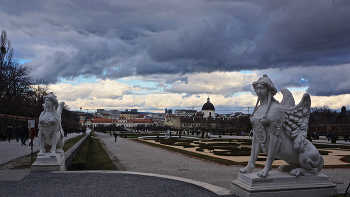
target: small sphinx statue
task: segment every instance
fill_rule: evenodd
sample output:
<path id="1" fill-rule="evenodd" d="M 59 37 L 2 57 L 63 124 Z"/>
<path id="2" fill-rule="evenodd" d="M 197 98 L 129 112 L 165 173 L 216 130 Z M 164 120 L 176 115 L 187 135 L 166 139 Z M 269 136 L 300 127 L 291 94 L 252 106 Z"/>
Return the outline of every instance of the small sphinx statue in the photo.
<path id="1" fill-rule="evenodd" d="M 50 157 L 56 157 L 56 153 L 64 154 L 62 148 L 64 144 L 64 133 L 61 124 L 61 115 L 64 104 L 64 102 L 58 103 L 57 99 L 53 92 L 51 92 L 46 96 L 44 96 L 44 102 L 43 106 L 44 110 L 41 114 L 39 118 L 39 125 L 38 123 L 39 133 L 38 132 L 40 149 L 38 156 L 43 156 L 47 152 L 51 151 Z"/>
<path id="2" fill-rule="evenodd" d="M 278 171 L 287 172 L 294 176 L 304 176 L 317 175 L 322 169 L 325 161 L 316 148 L 311 142 L 307 140 L 307 133 L 311 102 L 310 95 L 305 92 L 300 103 L 296 106 L 293 96 L 290 91 L 285 88 L 280 89 L 283 95 L 283 99 L 280 104 L 273 96 L 278 92 L 268 75 L 264 75 L 252 84 L 258 97 L 256 106 L 250 118 L 253 128 L 253 134 L 251 154 L 248 164 L 245 168 L 240 169 L 240 173 L 251 173 L 260 151 L 267 153 L 267 159 L 264 168 L 256 174 L 260 177 L 267 177 L 272 167 L 272 163 L 276 157 L 286 162 L 286 165 L 279 166 Z"/>

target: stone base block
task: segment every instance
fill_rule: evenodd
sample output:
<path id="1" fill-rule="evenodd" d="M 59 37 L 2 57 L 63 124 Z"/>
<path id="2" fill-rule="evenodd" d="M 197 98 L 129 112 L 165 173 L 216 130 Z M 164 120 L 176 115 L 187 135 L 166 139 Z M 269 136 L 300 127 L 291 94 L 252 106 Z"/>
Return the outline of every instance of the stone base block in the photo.
<path id="1" fill-rule="evenodd" d="M 31 171 L 32 172 L 36 172 L 55 171 L 64 171 L 66 170 L 65 163 L 65 157 L 60 154 L 61 153 L 56 153 L 56 157 L 50 157 L 50 153 L 47 153 L 42 156 L 37 156 L 37 157 L 36 161 L 32 164 Z"/>
<path id="2" fill-rule="evenodd" d="M 314 176 L 300 176 L 298 177 L 292 176 L 287 172 L 271 171 L 268 176 L 269 177 L 264 178 L 258 177 L 256 172 L 252 173 L 243 174 L 239 173 L 237 180 L 231 182 L 231 193 L 232 193 L 241 197 L 253 197 L 257 196 L 262 197 L 268 197 L 275 196 L 282 197 L 286 196 L 311 197 L 327 197 L 332 196 L 337 194 L 336 185 L 330 182 L 328 176 L 320 173 Z"/>

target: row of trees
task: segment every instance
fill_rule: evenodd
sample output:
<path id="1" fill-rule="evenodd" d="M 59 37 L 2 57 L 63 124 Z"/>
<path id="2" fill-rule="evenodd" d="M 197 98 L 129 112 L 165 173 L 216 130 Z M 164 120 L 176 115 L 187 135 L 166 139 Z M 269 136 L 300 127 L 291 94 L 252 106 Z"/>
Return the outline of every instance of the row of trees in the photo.
<path id="1" fill-rule="evenodd" d="M 8 115 L 37 118 L 43 110 L 42 106 L 43 102 L 43 97 L 49 93 L 49 87 L 42 79 L 33 79 L 30 74 L 31 70 L 31 65 L 21 65 L 18 60 L 14 58 L 14 51 L 11 45 L 11 41 L 8 39 L 6 31 L 2 30 L 0 41 L 0 114 L 5 114 L 5 118 L 1 120 L 0 132 L 5 130 L 6 126 L 13 123 L 17 125 L 19 124 L 17 121 L 7 118 Z M 79 119 L 77 114 L 68 110 L 67 106 L 64 107 L 62 117 L 62 126 L 69 127 L 77 127 L 79 124 Z"/>
<path id="2" fill-rule="evenodd" d="M 310 125 L 317 124 L 350 124 L 350 111 L 347 111 L 345 106 L 343 106 L 340 112 L 338 112 L 335 110 L 330 109 L 327 107 L 311 108 L 310 115 L 309 123 Z"/>

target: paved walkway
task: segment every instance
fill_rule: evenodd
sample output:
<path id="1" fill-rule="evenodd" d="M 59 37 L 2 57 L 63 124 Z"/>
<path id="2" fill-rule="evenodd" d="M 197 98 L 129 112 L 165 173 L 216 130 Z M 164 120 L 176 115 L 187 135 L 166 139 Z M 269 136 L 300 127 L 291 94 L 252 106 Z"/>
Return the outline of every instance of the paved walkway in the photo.
<path id="1" fill-rule="evenodd" d="M 86 196 L 90 197 L 101 196 L 113 196 L 134 197 L 138 196 L 147 197 L 160 197 L 164 196 L 171 197 L 207 197 L 218 196 L 218 195 L 202 187 L 185 182 L 176 180 L 151 176 L 147 176 L 136 174 L 118 173 L 118 171 L 96 172 L 66 172 L 52 173 L 48 172 L 44 173 L 32 173 L 20 181 L 0 181 L 0 196 L 8 197 L 11 196 L 31 196 L 35 197 L 40 196 L 48 196 L 52 197 L 57 196 L 62 196 L 66 197 L 75 196 Z"/>
<path id="2" fill-rule="evenodd" d="M 21 145 L 21 141 L 17 142 L 16 140 L 11 140 L 10 142 L 6 141 L 0 141 L 0 165 L 8 162 L 15 159 L 31 154 L 31 146 L 29 146 L 29 142 L 27 140 L 26 144 L 28 145 Z M 32 141 L 34 141 L 33 146 L 33 152 L 39 151 L 39 138 L 37 137 Z M 72 133 L 73 134 L 69 134 L 63 139 L 67 140 L 82 134 L 78 134 Z"/>

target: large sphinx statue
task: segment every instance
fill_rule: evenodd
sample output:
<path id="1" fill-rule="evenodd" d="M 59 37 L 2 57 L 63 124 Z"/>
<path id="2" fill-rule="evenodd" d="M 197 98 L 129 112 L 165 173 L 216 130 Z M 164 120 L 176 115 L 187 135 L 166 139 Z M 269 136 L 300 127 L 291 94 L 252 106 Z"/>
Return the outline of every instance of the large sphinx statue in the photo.
<path id="1" fill-rule="evenodd" d="M 39 139 L 40 150 L 37 156 L 42 156 L 51 149 L 50 157 L 56 157 L 56 153 L 61 153 L 62 156 L 64 152 L 62 149 L 64 142 L 64 133 L 61 124 L 61 115 L 64 104 L 64 102 L 58 103 L 56 96 L 51 92 L 46 96 L 44 96 L 44 102 L 43 106 L 44 110 L 41 114 L 39 118 L 39 126 L 38 124 L 39 131 L 38 135 Z"/>
<path id="2" fill-rule="evenodd" d="M 260 171 L 256 174 L 260 177 L 267 177 L 272 167 L 272 163 L 276 157 L 286 162 L 286 165 L 279 166 L 278 171 L 287 172 L 294 176 L 302 176 L 317 175 L 319 171 L 323 168 L 324 162 L 323 158 L 313 144 L 307 140 L 307 134 L 310 111 L 311 100 L 309 94 L 305 93 L 300 103 L 296 106 L 292 94 L 286 88 L 280 89 L 283 95 L 283 99 L 280 104 L 273 96 L 278 92 L 268 75 L 264 75 L 252 84 L 258 97 L 256 106 L 251 116 L 250 120 L 253 126 L 253 134 L 251 156 L 247 166 L 239 171 L 242 173 L 250 173 L 255 166 L 255 163 L 261 149 L 267 154 L 267 158 L 264 169 Z"/>

